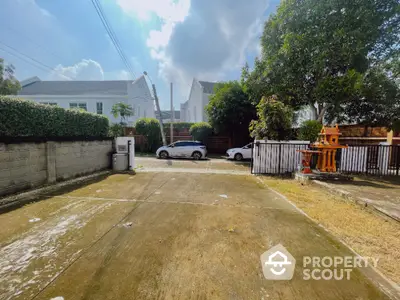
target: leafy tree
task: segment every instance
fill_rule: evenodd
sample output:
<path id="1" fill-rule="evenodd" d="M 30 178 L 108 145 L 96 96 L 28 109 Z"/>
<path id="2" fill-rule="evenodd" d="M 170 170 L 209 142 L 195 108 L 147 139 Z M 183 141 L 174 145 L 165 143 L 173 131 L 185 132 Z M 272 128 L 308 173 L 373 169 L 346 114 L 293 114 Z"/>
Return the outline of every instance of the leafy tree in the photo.
<path id="1" fill-rule="evenodd" d="M 295 109 L 299 109 L 304 106 L 310 107 L 313 112 L 313 118 L 321 121 L 327 111 L 333 111 L 343 103 L 358 101 L 360 79 L 369 68 L 383 61 L 396 62 L 392 59 L 400 52 L 398 34 L 400 27 L 399 0 L 361 0 L 357 1 L 339 0 L 335 1 L 321 0 L 287 0 L 281 2 L 275 15 L 271 16 L 265 24 L 261 40 L 262 50 L 262 58 L 256 61 L 254 71 L 248 76 L 246 83 L 246 91 L 255 102 L 262 95 L 269 96 L 275 94 L 285 103 L 290 105 Z"/>
<path id="2" fill-rule="evenodd" d="M 135 125 L 136 133 L 145 136 L 147 140 L 147 144 L 148 148 L 147 150 L 151 152 L 156 150 L 156 149 L 160 144 L 161 138 L 161 134 L 160 125 L 158 120 L 154 118 L 142 118 L 138 119 Z"/>
<path id="3" fill-rule="evenodd" d="M 124 136 L 124 127 L 120 124 L 114 123 L 116 124 L 112 124 L 109 129 L 109 136 L 114 137 L 119 137 Z"/>
<path id="4" fill-rule="evenodd" d="M 400 89 L 398 84 L 388 76 L 387 72 L 380 68 L 372 68 L 366 72 L 361 80 L 361 83 L 353 99 L 347 99 L 347 101 L 342 102 L 340 106 L 332 107 L 328 112 L 328 121 L 344 122 L 362 124 L 366 126 L 384 126 L 392 130 L 400 119 Z"/>
<path id="5" fill-rule="evenodd" d="M 133 115 L 134 114 L 132 106 L 128 104 L 121 102 L 114 104 L 111 111 L 112 114 L 116 119 L 119 115 L 121 119 L 120 122 L 121 125 L 125 125 L 126 124 L 125 122 L 126 118 Z"/>
<path id="6" fill-rule="evenodd" d="M 208 137 L 212 134 L 212 128 L 210 124 L 206 122 L 200 122 L 196 123 L 191 126 L 189 131 L 193 138 L 204 143 L 206 142 Z"/>
<path id="7" fill-rule="evenodd" d="M 300 140 L 309 141 L 312 143 L 316 141 L 322 128 L 322 124 L 319 122 L 315 120 L 307 120 L 302 123 L 299 130 L 299 134 L 298 137 Z"/>
<path id="8" fill-rule="evenodd" d="M 263 97 L 257 106 L 257 112 L 258 120 L 253 120 L 250 124 L 249 129 L 251 133 L 251 136 L 259 139 L 266 138 L 273 140 L 283 140 L 288 139 L 291 133 L 291 129 L 294 115 L 292 108 L 279 101 L 277 96 L 274 95 L 270 97 Z"/>
<path id="9" fill-rule="evenodd" d="M 18 91 L 19 91 L 21 87 L 19 81 L 14 77 L 14 73 L 15 69 L 13 65 L 10 65 L 4 66 L 4 61 L 1 57 L 0 60 L 0 95 L 16 95 Z"/>
<path id="10" fill-rule="evenodd" d="M 229 81 L 231 82 L 220 83 L 214 88 L 215 94 L 210 97 L 210 101 L 206 108 L 210 124 L 216 132 L 229 134 L 232 137 L 243 137 L 248 136 L 248 127 L 250 122 L 256 115 L 255 107 L 251 102 L 247 93 L 243 89 L 240 83 L 236 81 Z"/>

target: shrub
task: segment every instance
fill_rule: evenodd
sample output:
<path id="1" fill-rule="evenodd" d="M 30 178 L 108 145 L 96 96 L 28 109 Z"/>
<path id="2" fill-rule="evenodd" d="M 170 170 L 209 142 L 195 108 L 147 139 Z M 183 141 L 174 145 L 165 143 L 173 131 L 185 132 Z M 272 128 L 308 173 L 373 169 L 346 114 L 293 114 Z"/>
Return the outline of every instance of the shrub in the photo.
<path id="1" fill-rule="evenodd" d="M 104 116 L 86 112 L 82 112 L 78 110 L 68 110 L 55 106 L 45 105 L 20 99 L 0 96 L 0 136 L 17 137 L 25 136 L 46 137 L 107 137 L 109 129 L 109 120 Z"/>
<path id="2" fill-rule="evenodd" d="M 315 120 L 307 120 L 309 121 L 304 121 L 301 125 L 299 131 L 298 139 L 306 141 L 310 141 L 311 143 L 315 142 L 318 138 L 318 136 L 322 128 L 322 124 L 319 122 Z"/>
<path id="3" fill-rule="evenodd" d="M 125 136 L 124 131 L 124 126 L 121 124 L 115 123 L 110 126 L 109 132 L 109 136 L 114 137 L 118 137 Z"/>
<path id="4" fill-rule="evenodd" d="M 191 126 L 189 131 L 193 138 L 194 139 L 202 142 L 205 143 L 207 139 L 212 133 L 212 128 L 210 124 L 206 122 L 197 122 L 199 123 L 195 123 Z"/>
<path id="5" fill-rule="evenodd" d="M 292 108 L 286 105 L 279 100 L 277 96 L 274 95 L 269 97 L 263 97 L 260 102 L 257 106 L 257 112 L 258 120 L 252 120 L 250 124 L 249 129 L 251 133 L 251 136 L 259 139 L 266 138 L 273 140 L 287 140 L 290 136 L 293 117 L 293 112 Z"/>
<path id="6" fill-rule="evenodd" d="M 145 136 L 147 140 L 147 151 L 151 151 L 151 152 L 155 151 L 158 146 L 160 145 L 161 139 L 161 132 L 159 123 L 157 119 L 153 118 L 142 118 L 138 119 L 135 125 L 136 131 L 137 134 Z"/>

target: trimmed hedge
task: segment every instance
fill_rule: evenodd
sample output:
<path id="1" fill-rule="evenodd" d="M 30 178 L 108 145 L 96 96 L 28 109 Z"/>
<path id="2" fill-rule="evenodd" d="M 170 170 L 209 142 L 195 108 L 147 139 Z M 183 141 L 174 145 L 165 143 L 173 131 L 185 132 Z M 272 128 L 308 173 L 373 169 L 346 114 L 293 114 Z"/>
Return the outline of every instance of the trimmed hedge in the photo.
<path id="1" fill-rule="evenodd" d="M 45 105 L 20 99 L 0 96 L 0 136 L 17 137 L 27 136 L 46 137 L 107 137 L 109 130 L 109 120 L 104 116 L 77 110 L 68 110 L 55 106 Z"/>
<path id="2" fill-rule="evenodd" d="M 195 141 L 196 140 L 203 142 L 204 143 L 205 143 L 207 139 L 212 133 L 213 130 L 210 124 L 206 122 L 197 122 L 199 123 L 194 123 L 190 128 L 190 133 Z"/>

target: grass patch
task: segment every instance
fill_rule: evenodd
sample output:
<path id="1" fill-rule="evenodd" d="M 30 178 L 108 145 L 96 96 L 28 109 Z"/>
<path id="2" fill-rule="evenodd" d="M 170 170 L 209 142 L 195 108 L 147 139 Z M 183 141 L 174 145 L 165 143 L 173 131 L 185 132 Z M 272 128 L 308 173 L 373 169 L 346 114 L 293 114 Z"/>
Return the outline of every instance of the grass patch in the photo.
<path id="1" fill-rule="evenodd" d="M 306 213 L 316 222 L 322 225 L 340 239 L 346 243 L 362 256 L 380 258 L 377 268 L 390 279 L 396 283 L 400 283 L 400 223 L 394 220 L 387 218 L 381 217 L 370 211 L 337 195 L 330 194 L 328 191 L 312 184 L 308 185 L 302 185 L 294 180 L 263 177 L 262 179 L 268 186 L 284 195 L 298 207 Z"/>

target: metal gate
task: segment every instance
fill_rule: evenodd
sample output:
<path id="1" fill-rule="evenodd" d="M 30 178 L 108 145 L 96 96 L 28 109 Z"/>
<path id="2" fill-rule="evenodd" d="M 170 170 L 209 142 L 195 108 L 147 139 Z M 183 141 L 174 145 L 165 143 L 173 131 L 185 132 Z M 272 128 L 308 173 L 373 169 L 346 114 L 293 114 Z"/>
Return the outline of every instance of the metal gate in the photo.
<path id="1" fill-rule="evenodd" d="M 336 162 L 338 173 L 359 174 L 381 176 L 400 176 L 400 145 L 349 145 L 347 148 L 337 150 Z M 295 171 L 300 167 L 302 156 L 297 150 L 302 150 L 309 149 L 309 143 L 300 141 L 292 142 L 279 142 L 257 141 L 253 144 L 252 151 L 251 174 L 263 174 L 278 175 L 291 173 Z M 313 156 L 312 164 L 315 168 L 316 160 L 316 156 Z"/>
<path id="2" fill-rule="evenodd" d="M 270 174 L 272 175 L 289 174 L 297 170 L 301 163 L 301 154 L 296 150 L 304 150 L 309 148 L 309 142 L 296 141 L 294 142 L 279 142 L 257 141 L 253 143 L 252 151 L 251 172 L 253 174 Z"/>
<path id="3" fill-rule="evenodd" d="M 342 149 L 338 152 L 340 164 L 337 164 L 340 166 L 338 170 L 343 173 L 359 174 L 383 176 L 393 175 L 398 176 L 400 172 L 400 145 L 357 145 L 353 146 L 349 145 L 348 148 Z"/>

